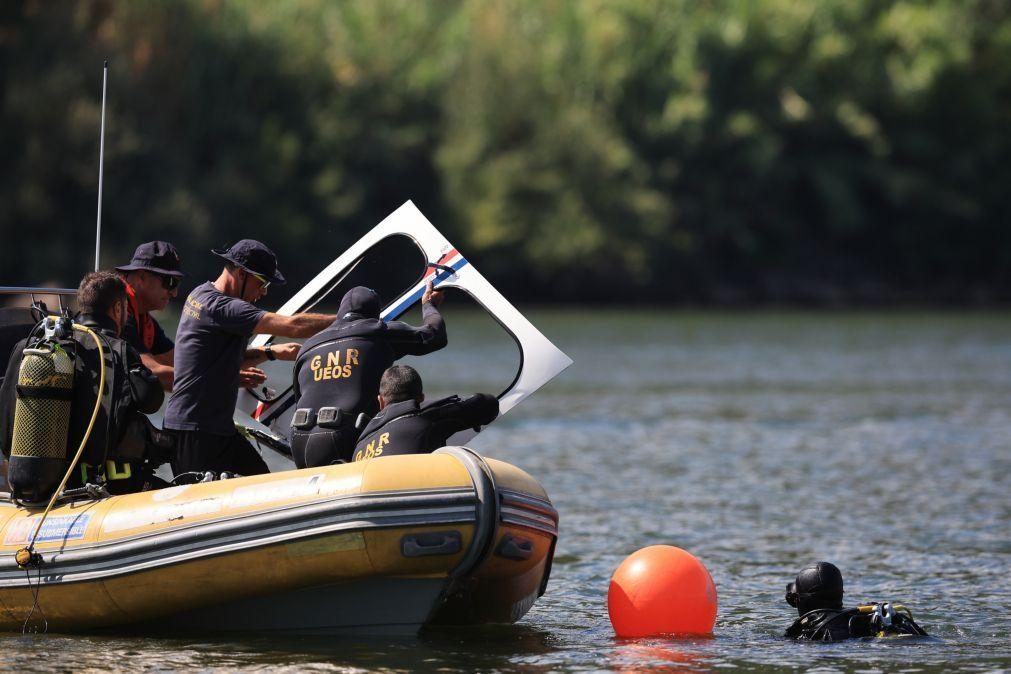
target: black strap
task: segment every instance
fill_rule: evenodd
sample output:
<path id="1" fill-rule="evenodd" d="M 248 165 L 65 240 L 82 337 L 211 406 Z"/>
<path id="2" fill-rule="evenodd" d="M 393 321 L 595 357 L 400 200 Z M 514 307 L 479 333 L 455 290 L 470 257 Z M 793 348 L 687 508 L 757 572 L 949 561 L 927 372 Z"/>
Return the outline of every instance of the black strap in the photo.
<path id="1" fill-rule="evenodd" d="M 24 386 L 18 383 L 15 387 L 18 398 L 25 399 L 45 399 L 70 401 L 73 397 L 73 390 L 69 388 L 51 387 L 40 387 Z"/>

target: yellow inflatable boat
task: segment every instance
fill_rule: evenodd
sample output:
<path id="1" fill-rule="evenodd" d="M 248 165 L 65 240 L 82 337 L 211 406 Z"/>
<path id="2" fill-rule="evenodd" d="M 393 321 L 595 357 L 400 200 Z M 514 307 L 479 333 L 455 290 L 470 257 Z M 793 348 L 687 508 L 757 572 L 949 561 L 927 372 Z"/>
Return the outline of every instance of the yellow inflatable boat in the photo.
<path id="1" fill-rule="evenodd" d="M 128 627 L 146 632 L 214 632 L 287 631 L 312 634 L 416 632 L 422 625 L 512 622 L 523 616 L 546 587 L 557 533 L 557 514 L 542 487 L 526 473 L 506 463 L 482 457 L 463 447 L 446 447 L 430 455 L 386 457 L 363 462 L 181 486 L 154 491 L 60 504 L 46 519 L 35 546 L 44 562 L 26 571 L 16 565 L 15 554 L 33 534 L 42 510 L 26 510 L 7 501 L 0 504 L 0 630 L 21 630 L 26 619 L 59 632 Z"/>
<path id="2" fill-rule="evenodd" d="M 290 365 L 270 369 L 265 387 L 241 392 L 235 421 L 254 437 L 271 474 L 173 487 L 123 496 L 64 498 L 45 519 L 36 536 L 43 509 L 26 510 L 0 495 L 0 630 L 46 627 L 57 631 L 135 630 L 147 633 L 283 631 L 306 633 L 410 633 L 425 625 L 512 622 L 523 616 L 546 587 L 557 534 L 557 514 L 540 484 L 519 469 L 458 446 L 443 448 L 430 455 L 384 457 L 351 464 L 295 471 L 286 442 L 295 405 Z M 497 395 L 503 416 L 573 362 L 521 315 L 409 201 L 381 222 L 277 310 L 288 315 L 311 310 L 322 302 L 336 302 L 352 285 L 366 285 L 393 299 L 383 310 L 383 319 L 394 320 L 420 301 L 428 280 L 488 314 L 518 348 L 516 372 L 503 372 L 505 388 Z M 0 358 L 32 328 L 32 321 L 0 320 Z M 0 288 L 0 295 L 56 296 L 60 304 L 74 289 Z M 33 539 L 42 563 L 19 567 L 14 556 Z M 481 429 L 467 429 L 449 439 L 454 446 L 466 443 Z M 252 345 L 263 345 L 272 338 L 260 334 Z"/>

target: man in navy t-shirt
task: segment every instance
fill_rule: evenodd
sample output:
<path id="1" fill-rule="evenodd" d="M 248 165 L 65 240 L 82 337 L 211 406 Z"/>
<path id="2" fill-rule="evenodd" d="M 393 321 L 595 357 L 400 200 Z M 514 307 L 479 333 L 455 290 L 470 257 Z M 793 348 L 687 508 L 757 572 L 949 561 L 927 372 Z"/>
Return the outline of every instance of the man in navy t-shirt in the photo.
<path id="1" fill-rule="evenodd" d="M 211 251 L 227 262 L 217 280 L 197 286 L 186 299 L 176 335 L 174 387 L 165 415 L 164 427 L 175 433 L 177 454 L 172 468 L 176 474 L 193 471 L 233 472 L 248 475 L 270 472 L 259 454 L 235 429 L 232 418 L 237 399 L 241 369 L 251 367 L 266 360 L 295 360 L 300 346 L 296 343 L 268 345 L 252 349 L 246 348 L 253 333 L 292 337 L 309 337 L 329 325 L 336 316 L 306 313 L 284 316 L 258 309 L 253 303 L 264 296 L 270 283 L 285 283 L 273 252 L 259 241 L 244 239 L 225 250 Z"/>

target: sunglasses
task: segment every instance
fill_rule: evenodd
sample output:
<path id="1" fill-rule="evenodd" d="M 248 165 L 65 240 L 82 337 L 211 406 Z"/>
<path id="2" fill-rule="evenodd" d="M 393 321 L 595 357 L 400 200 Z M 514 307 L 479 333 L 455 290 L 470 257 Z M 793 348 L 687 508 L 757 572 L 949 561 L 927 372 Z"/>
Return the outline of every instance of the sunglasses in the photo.
<path id="1" fill-rule="evenodd" d="M 162 286 L 167 290 L 173 290 L 179 287 L 180 283 L 179 277 L 158 274 L 154 274 L 160 279 Z"/>
<path id="2" fill-rule="evenodd" d="M 252 272 L 247 272 L 261 283 L 261 292 L 266 292 L 270 285 L 271 281 L 260 275 Z"/>

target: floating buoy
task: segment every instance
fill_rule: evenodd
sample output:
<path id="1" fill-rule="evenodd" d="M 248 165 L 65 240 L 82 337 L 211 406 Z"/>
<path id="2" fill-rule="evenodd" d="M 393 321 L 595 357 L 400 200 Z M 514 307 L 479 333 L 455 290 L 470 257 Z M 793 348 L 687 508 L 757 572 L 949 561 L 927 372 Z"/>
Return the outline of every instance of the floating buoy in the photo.
<path id="1" fill-rule="evenodd" d="M 711 635 L 717 612 L 717 596 L 715 586 L 707 569 L 695 556 L 680 548 L 667 545 L 657 545 L 641 549 L 630 555 L 620 564 L 612 577 L 608 591 L 608 611 L 615 633 L 621 637 L 638 637 L 679 634 L 690 635 Z"/>

